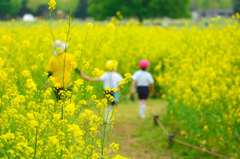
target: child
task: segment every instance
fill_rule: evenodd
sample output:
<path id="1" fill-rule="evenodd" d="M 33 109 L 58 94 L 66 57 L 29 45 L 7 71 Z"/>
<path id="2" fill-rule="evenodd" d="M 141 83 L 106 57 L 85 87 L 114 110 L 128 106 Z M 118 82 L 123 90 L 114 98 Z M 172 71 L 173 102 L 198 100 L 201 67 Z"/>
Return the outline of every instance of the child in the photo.
<path id="1" fill-rule="evenodd" d="M 77 66 L 77 63 L 73 55 L 66 53 L 66 50 L 68 46 L 68 43 L 63 42 L 59 40 L 56 40 L 53 45 L 54 49 L 54 51 L 53 56 L 49 59 L 46 70 L 48 71 L 48 74 L 47 79 L 51 76 L 54 77 L 53 89 L 55 93 L 57 100 L 59 100 L 61 99 L 61 95 L 59 93 L 63 90 L 67 91 L 65 90 L 71 91 L 72 86 L 71 77 L 72 79 L 71 74 L 73 70 L 79 74 L 81 74 L 81 71 L 77 68 L 73 66 Z M 44 90 L 46 90 L 48 85 L 48 79 L 47 81 L 46 79 Z"/>
<path id="2" fill-rule="evenodd" d="M 145 113 L 146 105 L 146 101 L 148 97 L 149 93 L 149 89 L 148 86 L 151 85 L 151 92 L 154 93 L 154 81 L 151 74 L 148 72 L 147 71 L 148 68 L 150 64 L 146 59 L 142 59 L 139 64 L 139 65 L 142 70 L 139 70 L 134 73 L 132 77 L 132 80 L 131 93 L 135 93 L 136 91 L 135 87 L 136 83 L 137 85 L 138 96 L 140 100 L 139 105 L 139 114 L 141 118 L 145 118 L 144 111 Z"/>
<path id="3" fill-rule="evenodd" d="M 121 80 L 124 78 L 121 75 L 116 72 L 116 70 L 117 62 L 115 62 L 110 60 L 106 62 L 106 68 L 108 72 L 106 72 L 99 78 L 93 78 L 93 79 L 87 76 L 82 73 L 83 78 L 89 81 L 102 81 L 103 83 L 104 90 L 108 87 L 112 90 L 114 88 L 118 90 L 120 89 L 118 87 L 121 82 Z M 111 118 L 109 114 L 112 114 L 112 110 L 114 105 L 116 105 L 119 99 L 119 95 L 117 91 L 114 94 L 111 90 L 110 92 L 106 91 L 105 90 L 106 95 L 109 94 L 114 97 L 114 101 L 110 103 L 109 108 L 108 106 L 107 112 L 104 119 L 106 123 L 110 123 Z"/>

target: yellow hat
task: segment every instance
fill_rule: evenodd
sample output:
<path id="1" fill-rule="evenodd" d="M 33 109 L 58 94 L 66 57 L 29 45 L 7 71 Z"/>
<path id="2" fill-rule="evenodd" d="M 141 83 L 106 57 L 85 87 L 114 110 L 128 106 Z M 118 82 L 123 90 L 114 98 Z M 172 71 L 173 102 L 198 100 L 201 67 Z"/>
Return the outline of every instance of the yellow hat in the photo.
<path id="1" fill-rule="evenodd" d="M 118 62 L 113 60 L 108 60 L 106 63 L 106 68 L 108 71 L 112 71 L 114 69 L 115 71 L 118 64 Z"/>

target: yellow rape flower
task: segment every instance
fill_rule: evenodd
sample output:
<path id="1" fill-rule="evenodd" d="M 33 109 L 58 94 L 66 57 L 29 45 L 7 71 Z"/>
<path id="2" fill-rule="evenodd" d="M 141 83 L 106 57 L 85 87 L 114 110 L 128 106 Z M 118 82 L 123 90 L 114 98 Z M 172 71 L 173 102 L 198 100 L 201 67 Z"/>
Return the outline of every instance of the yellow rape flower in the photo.
<path id="1" fill-rule="evenodd" d="M 22 43 L 22 47 L 25 49 L 30 47 L 30 42 L 28 41 L 23 41 Z"/>
<path id="2" fill-rule="evenodd" d="M 24 70 L 22 74 L 23 77 L 29 77 L 30 76 L 30 72 L 28 70 Z"/>
<path id="3" fill-rule="evenodd" d="M 91 92 L 90 93 L 93 91 L 93 86 L 87 86 L 86 88 L 87 92 Z"/>
<path id="4" fill-rule="evenodd" d="M 103 75 L 104 73 L 104 71 L 99 69 L 100 68 L 94 68 L 93 72 L 91 73 L 94 75 L 98 76 L 98 77 Z"/>
<path id="5" fill-rule="evenodd" d="M 89 61 L 84 61 L 82 69 L 83 68 L 84 68 L 88 69 L 90 64 Z"/>
<path id="6" fill-rule="evenodd" d="M 113 157 L 113 159 L 129 159 L 131 158 L 127 158 L 120 155 L 115 155 L 117 156 Z"/>
<path id="7" fill-rule="evenodd" d="M 207 125 L 205 125 L 204 128 L 205 131 L 208 131 L 209 129 Z"/>
<path id="8" fill-rule="evenodd" d="M 57 53 L 61 53 L 62 52 L 62 48 L 61 47 L 57 47 L 56 50 Z"/>
<path id="9" fill-rule="evenodd" d="M 79 44 L 76 46 L 80 49 L 84 49 L 84 45 L 83 44 Z"/>
<path id="10" fill-rule="evenodd" d="M 4 35 L 1 40 L 1 43 L 7 45 L 9 45 L 12 41 L 12 37 L 8 35 Z"/>
<path id="11" fill-rule="evenodd" d="M 48 8 L 50 11 L 51 7 L 54 11 L 56 5 L 56 1 L 54 0 L 50 0 L 49 4 L 48 2 L 49 8 Z"/>
<path id="12" fill-rule="evenodd" d="M 115 25 L 113 23 L 109 23 L 107 26 L 109 30 L 114 31 L 115 29 Z"/>
<path id="13" fill-rule="evenodd" d="M 117 153 L 117 152 L 119 149 L 119 144 L 115 143 L 111 143 L 109 147 L 113 150 L 113 152 Z"/>
<path id="14" fill-rule="evenodd" d="M 118 11 L 117 10 L 116 15 L 120 16 L 118 15 L 121 15 L 121 13 L 122 12 Z"/>
<path id="15" fill-rule="evenodd" d="M 96 95 L 92 95 L 91 98 L 93 101 L 98 97 Z"/>
<path id="16" fill-rule="evenodd" d="M 27 113 L 27 117 L 31 120 L 34 120 L 35 119 L 33 114 L 31 113 Z"/>
<path id="17" fill-rule="evenodd" d="M 0 81 L 3 81 L 7 79 L 8 75 L 7 74 L 4 70 L 0 70 L 0 77 L 1 75 Z"/>
<path id="18" fill-rule="evenodd" d="M 89 28 L 91 30 L 93 28 L 93 24 L 89 22 L 90 23 L 87 23 L 88 30 Z"/>
<path id="19" fill-rule="evenodd" d="M 74 85 L 78 87 L 82 85 L 83 84 L 83 80 L 81 79 L 77 79 L 79 80 L 74 81 Z"/>
<path id="20" fill-rule="evenodd" d="M 81 100 L 79 103 L 82 105 L 87 105 L 87 104 L 86 100 Z"/>
<path id="21" fill-rule="evenodd" d="M 4 60 L 0 57 L 0 70 L 1 70 L 4 64 Z"/>

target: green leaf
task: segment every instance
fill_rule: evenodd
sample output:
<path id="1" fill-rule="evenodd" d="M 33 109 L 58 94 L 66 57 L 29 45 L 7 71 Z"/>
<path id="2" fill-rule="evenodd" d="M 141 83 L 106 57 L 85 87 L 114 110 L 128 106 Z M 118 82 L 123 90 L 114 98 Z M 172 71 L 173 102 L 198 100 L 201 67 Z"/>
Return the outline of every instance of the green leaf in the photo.
<path id="1" fill-rule="evenodd" d="M 109 124 L 105 130 L 105 133 L 109 130 L 110 124 Z"/>
<path id="2" fill-rule="evenodd" d="M 235 130 L 235 134 L 237 135 L 238 138 L 240 136 L 238 132 Z"/>
<path id="3" fill-rule="evenodd" d="M 102 138 L 101 143 L 102 148 L 103 147 L 104 141 Z"/>
<path id="4" fill-rule="evenodd" d="M 72 122 L 78 122 L 73 120 L 72 120 L 68 120 Z"/>
<path id="5" fill-rule="evenodd" d="M 49 122 L 53 124 L 54 125 L 53 121 L 49 119 Z"/>

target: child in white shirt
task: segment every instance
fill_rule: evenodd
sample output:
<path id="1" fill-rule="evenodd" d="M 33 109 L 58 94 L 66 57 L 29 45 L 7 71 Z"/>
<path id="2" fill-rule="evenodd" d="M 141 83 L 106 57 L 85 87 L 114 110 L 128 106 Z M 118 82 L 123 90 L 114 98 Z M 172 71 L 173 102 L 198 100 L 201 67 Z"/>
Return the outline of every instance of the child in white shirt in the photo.
<path id="1" fill-rule="evenodd" d="M 150 64 L 147 60 L 143 59 L 142 59 L 139 64 L 139 65 L 142 70 L 139 70 L 134 73 L 132 77 L 132 80 L 131 93 L 135 93 L 136 91 L 135 87 L 136 83 L 137 85 L 138 96 L 140 100 L 139 105 L 139 114 L 141 118 L 145 118 L 144 111 L 145 113 L 146 105 L 146 101 L 149 95 L 149 90 L 148 86 L 151 85 L 151 91 L 154 95 L 154 81 L 151 74 L 148 72 L 147 71 L 148 68 Z"/>
<path id="2" fill-rule="evenodd" d="M 110 60 L 106 62 L 106 68 L 108 71 L 109 72 L 105 72 L 101 77 L 97 78 L 91 78 L 87 76 L 82 73 L 83 78 L 89 81 L 101 81 L 103 82 L 103 86 L 106 95 L 108 94 L 114 97 L 114 101 L 110 102 L 110 104 L 107 110 L 107 112 L 105 116 L 105 121 L 106 123 L 110 123 L 111 118 L 113 110 L 113 106 L 116 105 L 119 100 L 119 95 L 118 91 L 115 92 L 111 91 L 109 92 L 107 91 L 106 90 L 107 87 L 111 89 L 111 90 L 114 88 L 117 90 L 120 83 L 123 83 L 120 81 L 124 78 L 121 75 L 116 72 L 116 61 L 112 61 Z"/>

